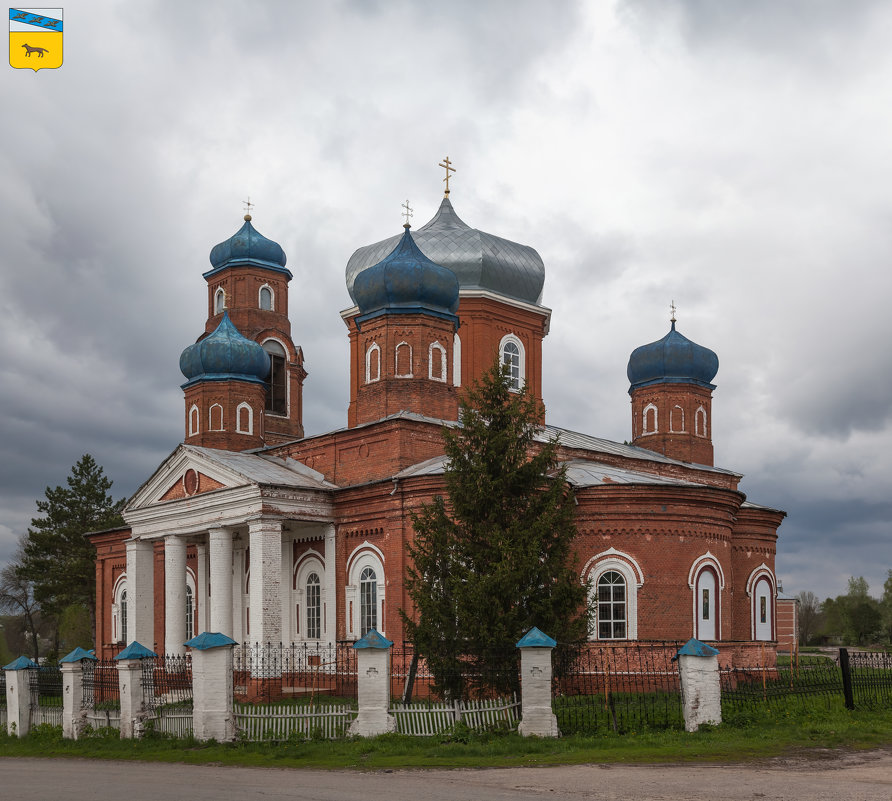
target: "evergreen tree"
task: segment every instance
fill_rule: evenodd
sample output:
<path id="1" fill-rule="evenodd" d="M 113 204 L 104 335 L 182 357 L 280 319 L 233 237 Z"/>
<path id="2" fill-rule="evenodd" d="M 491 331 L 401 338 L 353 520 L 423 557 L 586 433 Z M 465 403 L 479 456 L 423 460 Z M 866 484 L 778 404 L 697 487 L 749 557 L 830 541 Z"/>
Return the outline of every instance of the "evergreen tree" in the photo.
<path id="1" fill-rule="evenodd" d="M 566 646 L 584 640 L 588 629 L 587 589 L 575 568 L 571 548 L 576 535 L 573 498 L 563 467 L 557 465 L 557 441 L 534 447 L 542 406 L 526 391 L 512 392 L 507 371 L 496 364 L 466 392 L 460 403 L 460 428 L 444 430 L 447 501 L 438 496 L 412 517 L 417 538 L 408 549 L 413 563 L 407 571 L 407 590 L 416 610 L 414 618 L 402 612 L 407 631 L 418 652 L 426 657 L 440 689 L 454 697 L 468 689 L 457 675 L 469 667 L 480 673 L 482 682 L 498 689 L 517 689 L 517 669 L 511 666 L 500 676 L 486 674 L 496 666 L 515 665 L 519 657 L 515 643 L 534 625 Z"/>
<path id="2" fill-rule="evenodd" d="M 114 502 L 109 492 L 113 483 L 88 453 L 72 469 L 65 487 L 45 488 L 45 500 L 36 501 L 40 517 L 33 518 L 24 541 L 22 557 L 17 568 L 18 576 L 32 583 L 34 596 L 44 615 L 59 619 L 63 611 L 72 604 L 78 604 L 90 611 L 92 627 L 95 631 L 95 549 L 84 535 L 89 532 L 105 529 L 124 524 L 120 514 L 124 501 Z"/>

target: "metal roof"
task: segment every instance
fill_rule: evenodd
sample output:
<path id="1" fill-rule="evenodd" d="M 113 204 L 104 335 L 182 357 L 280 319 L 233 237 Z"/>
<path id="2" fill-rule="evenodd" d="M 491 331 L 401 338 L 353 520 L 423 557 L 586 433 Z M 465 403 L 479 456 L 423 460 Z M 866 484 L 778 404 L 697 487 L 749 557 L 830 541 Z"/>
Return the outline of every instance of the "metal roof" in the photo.
<path id="1" fill-rule="evenodd" d="M 334 489 L 338 486 L 326 480 L 322 474 L 293 459 L 284 459 L 264 454 L 245 452 L 237 452 L 187 445 L 183 445 L 184 450 L 199 454 L 203 457 L 243 477 L 247 482 L 267 485 L 301 487 L 315 489 Z"/>

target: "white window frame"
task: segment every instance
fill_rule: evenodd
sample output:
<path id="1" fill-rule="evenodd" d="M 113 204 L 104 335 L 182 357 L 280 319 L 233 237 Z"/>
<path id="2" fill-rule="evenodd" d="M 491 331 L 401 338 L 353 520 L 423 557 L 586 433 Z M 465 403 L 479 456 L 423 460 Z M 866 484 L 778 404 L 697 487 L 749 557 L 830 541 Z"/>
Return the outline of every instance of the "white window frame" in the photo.
<path id="1" fill-rule="evenodd" d="M 685 433 L 685 415 L 683 407 L 677 404 L 675 404 L 670 410 L 670 433 Z M 680 414 L 681 426 L 680 428 L 676 427 L 676 411 Z"/>
<path id="2" fill-rule="evenodd" d="M 751 640 L 756 641 L 772 641 L 776 639 L 776 609 L 777 587 L 776 579 L 770 568 L 763 562 L 760 566 L 754 569 L 748 578 L 746 586 L 746 595 L 750 598 L 751 620 Z M 768 582 L 769 592 L 769 603 L 768 614 L 769 636 L 760 638 L 757 633 L 758 627 L 759 604 L 758 599 L 758 586 L 762 580 Z"/>
<path id="3" fill-rule="evenodd" d="M 645 435 L 655 434 L 659 432 L 659 415 L 657 406 L 653 403 L 648 403 L 644 408 L 642 412 L 642 434 Z M 654 415 L 654 427 L 652 431 L 648 429 L 647 424 L 648 412 L 653 409 Z"/>
<path id="4" fill-rule="evenodd" d="M 397 378 L 413 378 L 413 350 L 411 344 L 405 341 L 402 341 L 396 345 L 394 352 L 394 376 Z M 398 373 L 399 357 L 399 353 L 401 347 L 405 347 L 408 349 L 409 357 L 409 372 L 404 374 Z"/>
<path id="5" fill-rule="evenodd" d="M 432 380 L 445 383 L 447 380 L 447 353 L 445 347 L 437 341 L 430 343 L 428 360 L 429 366 L 429 379 Z M 439 362 L 439 375 L 435 374 L 434 366 L 435 352 L 438 354 L 437 358 Z"/>
<path id="6" fill-rule="evenodd" d="M 623 577 L 626 583 L 626 640 L 634 640 L 638 639 L 638 618 L 637 595 L 644 582 L 644 574 L 636 559 L 628 554 L 611 548 L 594 556 L 586 563 L 581 574 L 582 578 L 590 581 L 589 594 L 590 608 L 594 610 L 594 617 L 589 624 L 589 639 L 593 641 L 599 640 L 597 624 L 597 583 L 601 576 L 610 571 L 615 571 Z"/>
<path id="7" fill-rule="evenodd" d="M 695 435 L 704 438 L 708 437 L 707 413 L 704 406 L 700 405 L 695 414 Z"/>
<path id="8" fill-rule="evenodd" d="M 461 386 L 461 339 L 458 333 L 456 332 L 453 339 L 453 385 L 457 387 Z"/>
<path id="9" fill-rule="evenodd" d="M 272 286 L 265 282 L 258 290 L 258 307 L 260 310 L 264 310 L 262 302 L 262 295 L 264 290 L 268 290 L 270 297 L 270 308 L 267 310 L 275 311 L 275 291 Z"/>
<path id="10" fill-rule="evenodd" d="M 515 334 L 511 333 L 504 336 L 499 343 L 498 357 L 500 366 L 504 364 L 505 352 L 505 348 L 509 343 L 515 345 L 518 351 L 518 373 L 519 371 L 517 386 L 510 385 L 511 392 L 519 392 L 524 388 L 526 380 L 526 365 L 525 348 L 523 343 Z"/>
<path id="11" fill-rule="evenodd" d="M 381 350 L 377 342 L 373 342 L 366 350 L 365 359 L 365 384 L 377 382 L 380 380 L 381 368 Z M 377 361 L 376 365 L 377 369 L 374 376 L 372 374 L 372 354 L 377 353 Z"/>
<path id="12" fill-rule="evenodd" d="M 225 419 L 223 406 L 218 403 L 213 403 L 208 410 L 208 426 L 207 430 L 216 432 L 225 431 Z M 215 428 L 213 424 L 213 411 L 216 407 L 220 409 L 220 428 Z"/>
<path id="13" fill-rule="evenodd" d="M 214 315 L 223 313 L 226 309 L 226 292 L 221 286 L 214 292 Z"/>
<path id="14" fill-rule="evenodd" d="M 694 637 L 700 639 L 699 623 L 700 615 L 700 608 L 699 577 L 705 569 L 711 568 L 716 578 L 715 598 L 711 602 L 711 609 L 716 614 L 715 641 L 722 641 L 722 627 L 724 622 L 722 611 L 722 598 L 725 585 L 725 576 L 719 561 L 709 550 L 694 561 L 689 572 L 688 583 L 692 592 L 693 610 L 693 616 L 692 620 Z"/>
<path id="15" fill-rule="evenodd" d="M 253 408 L 248 402 L 242 401 L 236 408 L 236 431 L 243 434 L 252 435 L 253 433 Z M 248 426 L 246 430 L 241 427 L 241 412 L 244 408 L 248 410 Z"/>
<path id="16" fill-rule="evenodd" d="M 347 575 L 347 584 L 345 588 L 345 611 L 348 625 L 347 638 L 355 640 L 360 638 L 360 593 L 359 580 L 364 568 L 371 567 L 375 571 L 377 583 L 376 594 L 376 606 L 377 630 L 386 637 L 384 614 L 385 590 L 386 583 L 385 578 L 383 553 L 377 547 L 366 541 L 355 549 L 348 560 Z"/>
<path id="17" fill-rule="evenodd" d="M 289 349 L 284 342 L 275 337 L 268 337 L 260 343 L 262 348 L 268 343 L 273 342 L 283 349 L 284 354 L 273 354 L 284 358 L 285 383 L 286 408 L 284 413 L 269 412 L 269 414 L 278 417 L 290 417 L 290 402 L 291 378 L 289 366 L 291 362 L 291 357 Z M 272 355 L 264 348 L 268 356 Z"/>
<path id="18" fill-rule="evenodd" d="M 326 594 L 324 557 L 317 550 L 309 550 L 301 555 L 294 569 L 294 596 L 297 602 L 292 605 L 292 614 L 297 634 L 297 639 L 304 641 L 319 642 L 325 638 L 327 610 L 325 606 Z M 308 627 L 306 599 L 306 586 L 308 577 L 312 573 L 316 573 L 320 581 L 320 636 L 311 640 L 307 637 Z"/>
<path id="19" fill-rule="evenodd" d="M 131 602 L 123 596 L 127 593 L 127 580 L 126 573 L 122 573 L 116 580 L 113 589 L 112 598 L 113 600 L 111 612 L 111 638 L 112 642 L 123 642 L 128 645 L 124 639 L 127 633 L 126 608 L 122 606 L 124 601 Z"/>
<path id="20" fill-rule="evenodd" d="M 194 436 L 200 433 L 200 411 L 197 405 L 193 404 L 190 408 L 189 413 L 189 437 Z"/>

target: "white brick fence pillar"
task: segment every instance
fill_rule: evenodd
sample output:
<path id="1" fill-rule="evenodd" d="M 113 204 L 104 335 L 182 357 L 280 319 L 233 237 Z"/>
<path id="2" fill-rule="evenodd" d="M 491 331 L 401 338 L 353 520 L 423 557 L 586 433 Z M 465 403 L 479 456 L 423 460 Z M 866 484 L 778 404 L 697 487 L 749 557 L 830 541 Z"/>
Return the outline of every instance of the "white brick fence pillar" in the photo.
<path id="1" fill-rule="evenodd" d="M 142 736 L 146 712 L 143 700 L 143 688 L 142 681 L 143 659 L 154 658 L 156 654 L 135 640 L 116 657 L 120 696 L 120 738 L 127 739 Z"/>
<path id="2" fill-rule="evenodd" d="M 193 736 L 197 739 L 224 742 L 234 740 L 236 733 L 233 708 L 233 648 L 237 643 L 225 634 L 204 632 L 185 643 L 192 653 L 193 711 Z"/>
<path id="3" fill-rule="evenodd" d="M 701 724 L 720 724 L 722 719 L 721 712 L 721 692 L 718 661 L 718 650 L 692 637 L 677 653 L 681 685 L 685 725 L 686 731 L 696 731 Z"/>
<path id="4" fill-rule="evenodd" d="M 83 667 L 85 661 L 97 661 L 95 656 L 82 648 L 78 647 L 60 660 L 63 684 L 63 712 L 62 721 L 63 737 L 69 739 L 78 739 L 82 731 L 85 720 L 83 704 Z"/>
<path id="5" fill-rule="evenodd" d="M 27 735 L 31 726 L 31 702 L 30 675 L 39 668 L 35 662 L 21 655 L 18 659 L 3 667 L 6 679 L 7 713 L 7 728 L 9 735 L 23 737 Z"/>
<path id="6" fill-rule="evenodd" d="M 358 716 L 349 727 L 349 734 L 360 736 L 373 736 L 395 731 L 396 725 L 394 717 L 389 713 L 390 701 L 390 659 L 392 642 L 373 629 L 353 645 L 357 656 L 358 690 Z"/>
<path id="7" fill-rule="evenodd" d="M 534 626 L 517 644 L 521 652 L 521 720 L 518 730 L 522 736 L 556 737 L 560 736 L 556 719 L 552 707 L 552 651 L 557 642 Z"/>

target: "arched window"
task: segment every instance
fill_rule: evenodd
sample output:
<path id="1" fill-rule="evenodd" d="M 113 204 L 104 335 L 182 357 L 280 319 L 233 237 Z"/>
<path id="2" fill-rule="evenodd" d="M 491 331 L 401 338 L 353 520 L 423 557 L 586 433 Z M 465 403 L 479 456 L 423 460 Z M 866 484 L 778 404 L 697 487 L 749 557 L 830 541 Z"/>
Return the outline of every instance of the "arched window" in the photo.
<path id="1" fill-rule="evenodd" d="M 253 409 L 247 402 L 243 402 L 238 405 L 236 412 L 237 416 L 237 432 L 250 435 L 253 434 Z"/>
<path id="2" fill-rule="evenodd" d="M 454 336 L 453 349 L 453 382 L 454 386 L 461 386 L 461 340 L 459 334 L 455 332 Z"/>
<path id="3" fill-rule="evenodd" d="M 270 358 L 270 372 L 266 379 L 266 397 L 265 410 L 274 414 L 287 415 L 287 385 L 286 360 L 287 354 L 283 346 L 275 340 L 268 340 L 261 345 Z"/>
<path id="4" fill-rule="evenodd" d="M 598 639 L 626 639 L 627 612 L 626 596 L 626 582 L 622 575 L 615 571 L 608 571 L 599 576 L 597 588 L 597 613 Z"/>
<path id="5" fill-rule="evenodd" d="M 185 595 L 186 633 L 186 641 L 190 640 L 195 636 L 194 629 L 195 612 L 194 605 L 194 597 L 192 588 L 187 583 Z"/>
<path id="6" fill-rule="evenodd" d="M 214 403 L 209 410 L 209 431 L 224 431 L 223 420 L 223 407 L 219 404 Z"/>
<path id="7" fill-rule="evenodd" d="M 751 600 L 752 626 L 751 630 L 753 639 L 759 641 L 770 641 L 775 639 L 774 610 L 775 588 L 774 577 L 767 565 L 764 563 L 750 573 L 747 583 L 746 591 Z"/>
<path id="8" fill-rule="evenodd" d="M 653 404 L 648 404 L 643 411 L 643 434 L 650 434 L 658 432 L 658 414 L 657 407 Z"/>
<path id="9" fill-rule="evenodd" d="M 214 298 L 214 314 L 220 314 L 226 309 L 226 296 L 223 288 L 218 288 L 215 293 Z"/>
<path id="10" fill-rule="evenodd" d="M 315 572 L 311 572 L 307 578 L 306 587 L 306 637 L 309 639 L 319 639 L 321 636 L 321 585 L 319 575 Z"/>
<path id="11" fill-rule="evenodd" d="M 395 373 L 396 377 L 412 377 L 412 347 L 406 342 L 401 342 L 396 346 L 395 355 Z"/>
<path id="12" fill-rule="evenodd" d="M 377 575 L 371 567 L 367 567 L 362 570 L 359 583 L 360 603 L 360 637 L 365 636 L 371 629 L 377 629 Z"/>
<path id="13" fill-rule="evenodd" d="M 262 310 L 273 310 L 273 298 L 274 300 L 273 292 L 270 286 L 264 284 L 259 291 L 259 308 Z"/>
<path id="14" fill-rule="evenodd" d="M 525 381 L 525 352 L 522 342 L 512 334 L 504 336 L 500 344 L 499 358 L 502 364 L 507 366 L 508 372 L 509 386 L 512 391 L 520 391 Z"/>
<path id="15" fill-rule="evenodd" d="M 697 410 L 695 416 L 695 435 L 702 437 L 707 437 L 707 417 L 705 408 L 701 405 Z"/>
<path id="16" fill-rule="evenodd" d="M 442 382 L 446 382 L 447 378 L 447 369 L 446 350 L 440 343 L 435 341 L 429 345 L 429 379 Z"/>
<path id="17" fill-rule="evenodd" d="M 366 383 L 371 383 L 380 380 L 380 348 L 375 341 L 368 348 L 366 352 Z"/>
<path id="18" fill-rule="evenodd" d="M 685 431 L 684 410 L 680 405 L 675 405 L 670 412 L 670 431 L 673 432 L 682 433 Z"/>
<path id="19" fill-rule="evenodd" d="M 127 593 L 126 588 L 121 591 L 119 605 L 120 636 L 119 641 L 128 644 L 127 611 Z"/>
<path id="20" fill-rule="evenodd" d="M 704 568 L 698 575 L 696 589 L 697 617 L 697 638 L 701 640 L 717 640 L 717 626 L 718 612 L 717 584 L 715 572 L 710 568 Z"/>
<path id="21" fill-rule="evenodd" d="M 189 414 L 189 436 L 193 436 L 198 434 L 200 429 L 200 413 L 197 405 L 193 405 L 190 409 Z"/>

